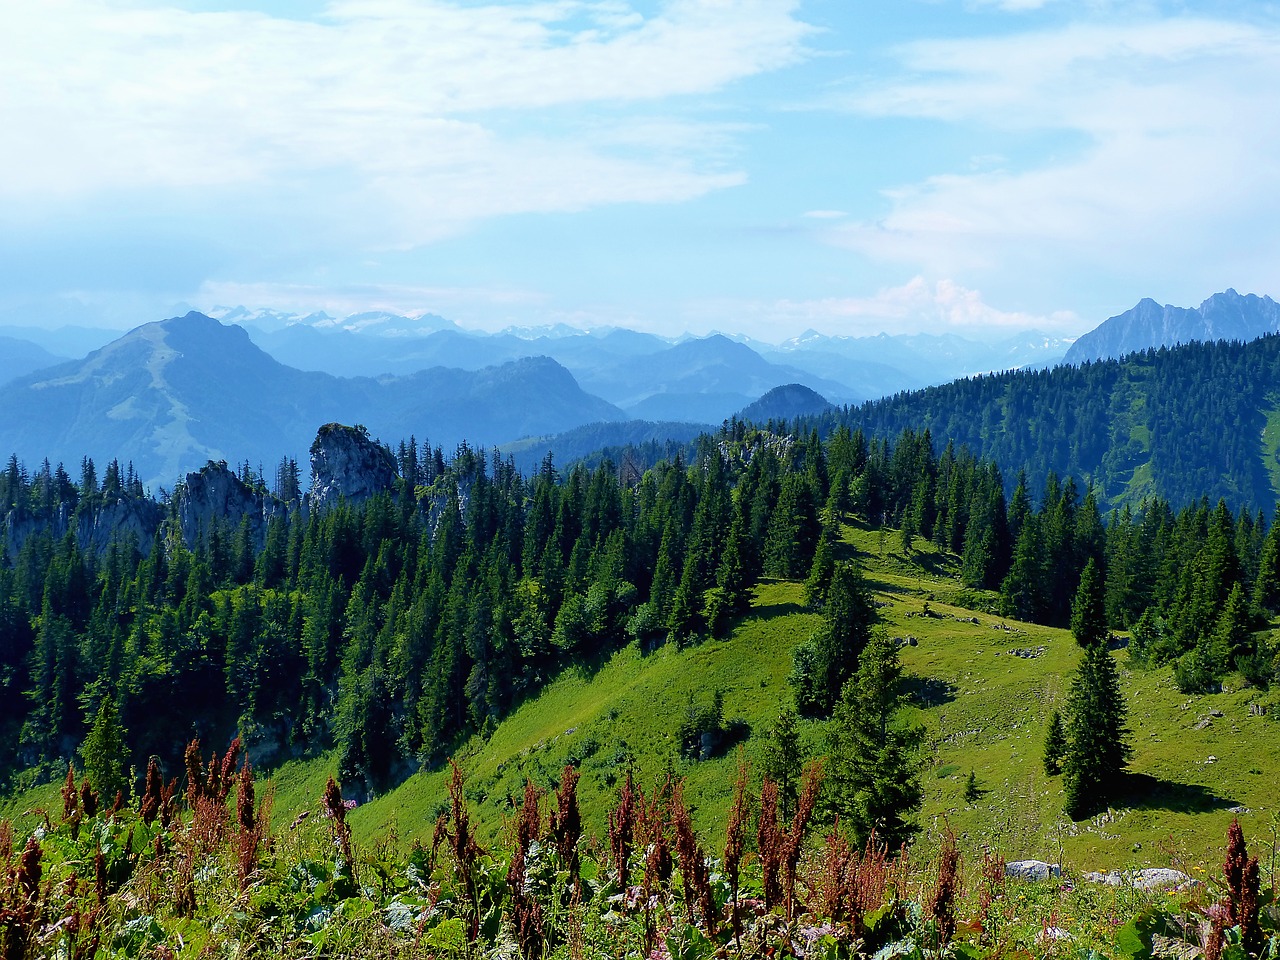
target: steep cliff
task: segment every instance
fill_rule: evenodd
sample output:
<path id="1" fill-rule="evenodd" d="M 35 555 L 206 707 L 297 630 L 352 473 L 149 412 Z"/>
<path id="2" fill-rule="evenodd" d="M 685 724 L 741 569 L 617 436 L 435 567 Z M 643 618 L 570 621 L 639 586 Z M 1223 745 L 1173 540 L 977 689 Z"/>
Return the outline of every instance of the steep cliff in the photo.
<path id="1" fill-rule="evenodd" d="M 378 493 L 392 489 L 397 475 L 395 460 L 387 449 L 369 437 L 368 431 L 362 426 L 348 426 L 329 422 L 320 428 L 310 450 L 311 476 L 311 489 L 307 499 L 310 509 L 321 511 L 342 499 L 353 505 L 361 503 Z"/>
<path id="2" fill-rule="evenodd" d="M 249 519 L 251 535 L 257 547 L 261 547 L 265 537 L 267 524 L 273 516 L 287 514 L 288 505 L 265 491 L 256 490 L 245 483 L 223 462 L 210 462 L 199 471 L 188 474 L 174 494 L 174 510 L 184 542 L 191 548 L 216 522 L 225 527 L 237 529 L 244 517 Z"/>

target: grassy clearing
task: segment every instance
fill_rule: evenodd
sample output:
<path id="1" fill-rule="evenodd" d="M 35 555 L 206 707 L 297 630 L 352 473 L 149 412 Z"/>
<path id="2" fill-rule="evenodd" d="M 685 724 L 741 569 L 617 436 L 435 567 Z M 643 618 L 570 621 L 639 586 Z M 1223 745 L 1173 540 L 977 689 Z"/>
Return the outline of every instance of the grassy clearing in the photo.
<path id="1" fill-rule="evenodd" d="M 1270 479 L 1272 489 L 1280 492 L 1280 396 L 1272 394 L 1268 398 L 1268 403 L 1263 412 L 1266 418 L 1261 438 L 1262 461 Z"/>

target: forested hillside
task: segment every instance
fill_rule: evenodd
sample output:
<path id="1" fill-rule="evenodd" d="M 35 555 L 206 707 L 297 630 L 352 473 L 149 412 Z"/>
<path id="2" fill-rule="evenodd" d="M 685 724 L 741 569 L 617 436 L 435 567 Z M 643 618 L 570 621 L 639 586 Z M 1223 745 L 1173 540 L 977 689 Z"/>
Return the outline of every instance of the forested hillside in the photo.
<path id="1" fill-rule="evenodd" d="M 1016 371 L 966 379 L 830 413 L 803 422 L 827 434 L 838 426 L 862 430 L 869 436 L 893 438 L 905 429 L 928 431 L 938 445 L 952 442 L 998 464 L 1009 481 L 1023 468 L 1033 489 L 1039 489 L 1051 472 L 1090 485 L 1103 507 L 1125 503 L 1135 508 L 1150 495 L 1183 505 L 1206 495 L 1212 503 L 1222 497 L 1235 508 L 1269 509 L 1280 495 L 1280 410 L 1280 337 L 1270 336 L 1251 342 L 1198 343 L 1137 353 L 1121 361 L 1103 361 L 1042 371 Z"/>
<path id="2" fill-rule="evenodd" d="M 549 459 L 533 478 L 463 445 L 449 461 L 402 443 L 394 455 L 398 479 L 364 503 L 308 506 L 295 489 L 279 490 L 290 508 L 272 513 L 258 541 L 250 518 L 214 521 L 194 539 L 182 536 L 173 502 L 154 507 L 166 520 L 146 545 L 126 533 L 100 551 L 84 547 L 74 531 L 54 537 L 58 516 L 94 517 L 126 500 L 147 499 L 113 464 L 100 485 L 90 462 L 74 484 L 61 467 L 30 474 L 14 459 L 0 481 L 7 521 L 23 516 L 29 535 L 0 568 L 4 769 L 26 781 L 59 774 L 96 721 L 127 730 L 126 753 L 137 764 L 154 754 L 175 765 L 192 735 L 216 743 L 239 733 L 260 765 L 336 745 L 345 784 L 366 796 L 446 757 L 459 738 L 485 730 L 560 670 L 624 645 L 691 644 L 723 632 L 746 607 L 750 587 L 761 578 L 807 579 L 812 603 L 821 605 L 835 571 L 831 547 L 834 520 L 855 515 L 899 527 L 905 547 L 921 536 L 958 555 L 963 582 L 995 592 L 985 602 L 1021 619 L 1066 624 L 1083 570 L 1093 565 L 1109 624 L 1134 628 L 1134 656 L 1151 663 L 1177 661 L 1179 682 L 1186 690 L 1209 689 L 1232 669 L 1261 684 L 1275 676 L 1273 655 L 1251 628 L 1280 604 L 1280 528 L 1260 514 L 1199 500 L 1177 510 L 1160 500 L 1103 517 L 1096 496 L 1053 476 L 1039 491 L 1020 480 L 1010 498 L 998 466 L 951 447 L 936 452 L 927 433 L 905 432 L 891 444 L 838 428 L 829 437 L 777 435 L 736 423 L 699 443 L 692 462 L 665 461 L 641 475 L 622 477 L 611 463 L 558 475 Z M 827 712 L 856 665 L 867 631 L 852 621 L 815 638 L 798 658 L 793 682 L 799 706 Z"/>

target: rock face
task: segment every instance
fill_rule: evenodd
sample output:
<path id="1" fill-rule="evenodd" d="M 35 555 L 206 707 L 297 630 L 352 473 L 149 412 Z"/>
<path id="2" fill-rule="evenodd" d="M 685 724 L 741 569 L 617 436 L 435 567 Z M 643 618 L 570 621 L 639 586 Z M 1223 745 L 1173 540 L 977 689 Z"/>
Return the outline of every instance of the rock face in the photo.
<path id="1" fill-rule="evenodd" d="M 55 541 L 65 536 L 69 530 L 74 529 L 79 550 L 101 554 L 115 537 L 131 537 L 144 554 L 150 550 L 156 532 L 165 516 L 163 507 L 151 499 L 120 495 L 90 507 L 82 506 L 73 512 L 63 503 L 52 516 L 36 516 L 25 510 L 12 510 L 0 518 L 0 544 L 11 559 L 16 557 L 31 536 L 48 532 Z"/>
<path id="2" fill-rule="evenodd" d="M 311 486 L 308 501 L 309 508 L 320 512 L 342 500 L 354 505 L 364 502 L 378 493 L 392 489 L 397 474 L 395 460 L 388 450 L 370 438 L 364 427 L 329 423 L 320 428 L 310 450 Z"/>
<path id="3" fill-rule="evenodd" d="M 188 547 L 193 547 L 202 534 L 207 533 L 215 522 L 232 531 L 237 530 L 243 518 L 249 518 L 251 534 L 257 547 L 261 547 L 265 537 L 267 523 L 273 516 L 287 512 L 286 504 L 274 497 L 254 490 L 239 479 L 226 463 L 211 461 L 198 472 L 188 474 L 175 493 L 175 511 L 183 538 Z"/>

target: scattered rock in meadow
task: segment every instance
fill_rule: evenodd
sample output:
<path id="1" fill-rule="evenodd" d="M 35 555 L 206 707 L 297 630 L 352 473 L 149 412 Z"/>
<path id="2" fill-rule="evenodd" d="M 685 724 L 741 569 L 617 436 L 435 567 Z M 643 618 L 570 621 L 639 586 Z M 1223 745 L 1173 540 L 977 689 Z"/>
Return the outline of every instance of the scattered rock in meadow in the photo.
<path id="1" fill-rule="evenodd" d="M 1022 880 L 1042 880 L 1061 876 L 1061 865 L 1051 864 L 1037 860 L 1008 861 L 1005 866 L 1005 877 Z"/>
<path id="2" fill-rule="evenodd" d="M 1181 871 L 1169 868 L 1147 868 L 1136 871 L 1087 872 L 1083 875 L 1085 880 L 1110 886 L 1130 886 L 1136 889 L 1167 889 L 1182 890 L 1200 883 Z"/>

